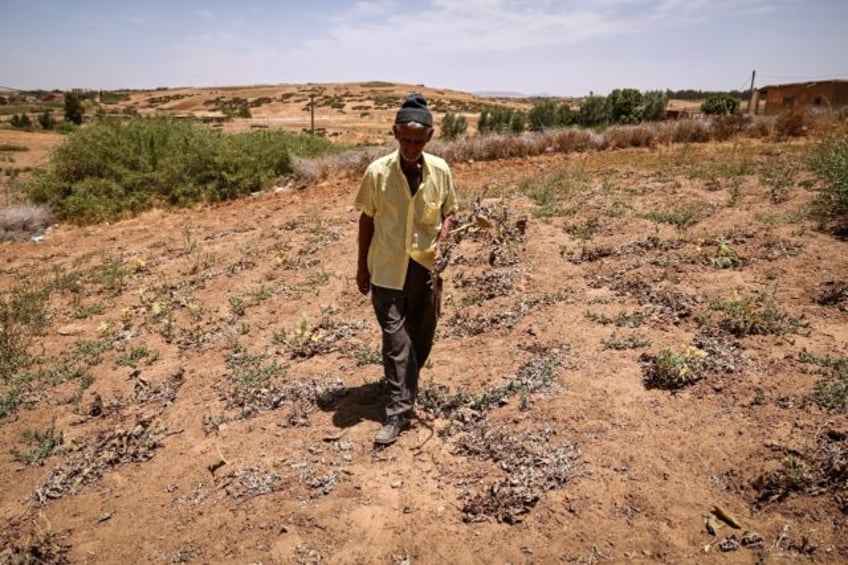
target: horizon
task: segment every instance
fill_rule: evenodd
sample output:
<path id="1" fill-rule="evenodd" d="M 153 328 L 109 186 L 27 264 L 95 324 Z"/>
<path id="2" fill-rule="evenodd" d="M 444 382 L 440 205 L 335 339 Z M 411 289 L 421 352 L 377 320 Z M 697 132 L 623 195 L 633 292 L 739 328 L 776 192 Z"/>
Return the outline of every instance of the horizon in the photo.
<path id="1" fill-rule="evenodd" d="M 143 4 L 106 4 L 97 0 L 84 0 L 71 7 L 58 0 L 10 0 L 0 27 L 0 82 L 18 90 L 153 90 L 159 88 L 213 88 L 261 85 L 359 83 L 377 80 L 473 93 L 499 92 L 535 96 L 572 97 L 609 93 L 612 89 L 731 91 L 748 91 L 755 71 L 755 86 L 848 78 L 848 62 L 837 55 L 848 47 L 841 24 L 848 19 L 848 3 L 835 0 L 732 0 L 684 2 L 680 0 L 611 0 L 557 2 L 530 0 L 517 6 L 503 0 L 436 0 L 413 6 L 391 0 L 362 1 L 353 4 L 332 0 L 321 3 L 250 1 L 235 7 L 221 0 L 167 4 L 159 0 Z"/>

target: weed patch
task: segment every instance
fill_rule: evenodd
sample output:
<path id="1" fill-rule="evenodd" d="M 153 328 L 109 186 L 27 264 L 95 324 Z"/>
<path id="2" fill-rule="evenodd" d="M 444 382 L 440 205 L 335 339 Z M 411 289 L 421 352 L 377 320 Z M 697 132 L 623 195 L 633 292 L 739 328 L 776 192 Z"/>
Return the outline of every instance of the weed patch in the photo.
<path id="1" fill-rule="evenodd" d="M 748 362 L 736 342 L 727 340 L 725 336 L 711 336 L 702 331 L 693 339 L 693 344 L 680 351 L 674 351 L 665 347 L 656 355 L 643 353 L 638 360 L 642 363 L 644 385 L 649 389 L 677 390 L 691 385 L 710 376 L 737 372 L 746 366 Z"/>
<path id="2" fill-rule="evenodd" d="M 638 278 L 614 282 L 612 286 L 614 291 L 633 296 L 641 306 L 648 307 L 657 315 L 671 319 L 675 324 L 681 319 L 689 317 L 700 300 L 697 296 L 663 285 L 651 284 Z"/>
<path id="3" fill-rule="evenodd" d="M 379 348 L 367 346 L 363 346 L 352 350 L 352 356 L 357 367 L 361 367 L 367 365 L 378 365 L 382 364 L 382 354 Z"/>
<path id="4" fill-rule="evenodd" d="M 729 240 L 720 237 L 715 243 L 715 246 L 710 253 L 706 254 L 707 263 L 714 267 L 721 269 L 735 268 L 741 266 L 741 261 L 735 249 L 731 246 Z"/>
<path id="5" fill-rule="evenodd" d="M 359 321 L 341 322 L 335 322 L 325 315 L 317 325 L 312 326 L 304 314 L 290 335 L 283 330 L 274 334 L 275 343 L 285 345 L 289 350 L 291 359 L 307 359 L 322 354 L 328 353 L 337 348 L 337 343 L 342 340 L 349 339 L 365 326 Z"/>
<path id="6" fill-rule="evenodd" d="M 816 437 L 816 445 L 799 453 L 788 453 L 782 460 L 779 467 L 757 477 L 752 485 L 757 492 L 757 504 L 769 504 L 783 500 L 793 494 L 812 496 L 832 494 L 843 513 L 848 514 L 848 433 L 829 428 Z"/>
<path id="7" fill-rule="evenodd" d="M 547 218 L 565 215 L 567 212 L 560 207 L 559 202 L 564 196 L 584 190 L 588 183 L 586 175 L 580 170 L 572 171 L 559 170 L 542 179 L 531 178 L 522 180 L 519 184 L 519 192 L 532 199 L 535 205 L 532 211 L 533 216 L 539 218 Z"/>
<path id="8" fill-rule="evenodd" d="M 42 431 L 38 430 L 25 430 L 21 435 L 21 441 L 32 448 L 24 451 L 13 449 L 12 454 L 16 460 L 23 462 L 29 465 L 36 464 L 43 464 L 43 461 L 64 443 L 64 434 L 60 430 L 57 434 L 55 427 L 55 421 L 53 421 L 49 427 Z"/>
<path id="9" fill-rule="evenodd" d="M 507 331 L 512 329 L 523 318 L 542 307 L 552 305 L 561 298 L 557 295 L 522 295 L 515 305 L 492 312 L 474 315 L 463 311 L 457 313 L 448 323 L 450 329 L 447 333 L 453 337 L 463 337 L 479 335 L 495 330 Z"/>
<path id="10" fill-rule="evenodd" d="M 0 294 L 0 378 L 4 384 L 11 380 L 15 372 L 29 363 L 27 350 L 34 336 L 42 334 L 47 324 L 49 291 L 48 287 L 30 283 L 26 285 L 19 285 L 7 292 Z"/>
<path id="11" fill-rule="evenodd" d="M 637 349 L 649 346 L 651 343 L 650 339 L 638 332 L 634 332 L 622 336 L 615 332 L 603 340 L 601 346 L 602 350 L 619 350 Z"/>
<path id="12" fill-rule="evenodd" d="M 675 225 L 679 230 L 684 230 L 696 224 L 700 219 L 698 214 L 695 210 L 689 209 L 683 209 L 678 211 L 666 212 L 650 212 L 644 215 L 645 218 L 654 222 Z"/>
<path id="13" fill-rule="evenodd" d="M 483 411 L 493 407 L 506 404 L 510 398 L 516 395 L 520 395 L 522 407 L 526 405 L 528 395 L 547 389 L 557 378 L 556 369 L 561 364 L 560 353 L 560 347 L 550 349 L 542 349 L 529 361 L 521 366 L 514 377 L 495 387 L 487 389 L 470 399 L 470 407 L 474 410 Z"/>
<path id="14" fill-rule="evenodd" d="M 840 233 L 848 233 L 848 136 L 844 135 L 838 136 L 833 136 L 822 141 L 810 156 L 810 165 L 813 171 L 823 183 L 822 189 L 816 197 L 813 213 L 821 225 Z"/>
<path id="15" fill-rule="evenodd" d="M 667 348 L 662 349 L 657 355 L 642 354 L 639 359 L 643 364 L 643 378 L 646 388 L 657 389 L 676 390 L 693 384 L 707 376 L 704 360 L 708 353 L 695 347 L 690 346 L 679 353 Z"/>
<path id="16" fill-rule="evenodd" d="M 805 351 L 799 356 L 802 362 L 816 365 L 821 375 L 821 379 L 815 384 L 812 392 L 805 397 L 805 401 L 816 405 L 832 412 L 848 413 L 848 357 L 833 358 L 828 356 L 818 357 Z"/>
<path id="17" fill-rule="evenodd" d="M 761 294 L 754 298 L 747 297 L 713 300 L 710 304 L 710 310 L 721 312 L 723 316 L 718 322 L 718 326 L 725 331 L 737 337 L 742 337 L 750 335 L 782 335 L 796 332 L 805 325 L 802 319 L 793 317 L 778 307 L 772 295 L 766 294 Z"/>
<path id="18" fill-rule="evenodd" d="M 228 356 L 227 363 L 231 371 L 230 380 L 215 386 L 228 409 L 238 408 L 240 418 L 250 418 L 262 413 L 285 406 L 290 406 L 290 413 L 287 419 L 291 425 L 302 426 L 309 426 L 307 416 L 317 408 L 331 405 L 347 390 L 339 379 L 308 380 L 290 383 L 278 383 L 277 379 L 285 373 L 286 367 L 278 365 L 275 361 L 263 363 L 264 356 L 250 354 L 240 346 L 236 345 Z"/>

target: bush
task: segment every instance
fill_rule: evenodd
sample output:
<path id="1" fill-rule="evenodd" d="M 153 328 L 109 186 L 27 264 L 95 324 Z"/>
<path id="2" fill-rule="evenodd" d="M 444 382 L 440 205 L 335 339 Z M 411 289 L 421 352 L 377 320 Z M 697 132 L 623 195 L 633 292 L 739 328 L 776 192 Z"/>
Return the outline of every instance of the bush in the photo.
<path id="1" fill-rule="evenodd" d="M 665 119 L 666 110 L 668 103 L 668 97 L 664 91 L 648 91 L 644 93 L 642 100 L 641 115 L 642 121 L 659 121 Z"/>
<path id="2" fill-rule="evenodd" d="M 200 202 L 222 201 L 266 188 L 272 181 L 291 171 L 287 142 L 292 136 L 283 132 L 257 131 L 234 135 L 223 135 L 193 124 L 160 118 L 151 119 L 135 118 L 128 121 L 104 120 L 75 132 L 57 149 L 47 169 L 35 174 L 28 187 L 29 196 L 34 202 L 49 204 L 64 218 L 86 223 L 115 220 L 160 205 L 185 206 Z"/>
<path id="3" fill-rule="evenodd" d="M 640 91 L 633 89 L 614 89 L 607 98 L 611 121 L 620 124 L 636 124 L 641 120 L 642 114 L 642 106 L 643 100 Z"/>
<path id="4" fill-rule="evenodd" d="M 40 127 L 45 130 L 51 130 L 55 127 L 56 123 L 55 119 L 52 114 L 52 110 L 46 109 L 43 113 L 39 115 L 38 120 Z"/>
<path id="5" fill-rule="evenodd" d="M 701 105 L 701 111 L 707 114 L 713 115 L 736 114 L 739 108 L 740 102 L 738 98 L 727 94 L 713 95 L 706 99 Z"/>
<path id="6" fill-rule="evenodd" d="M 506 132 L 519 133 L 523 132 L 525 128 L 526 117 L 524 113 L 520 111 L 508 108 L 497 107 L 497 108 L 482 111 L 478 122 L 478 132 L 482 134 L 489 133 L 504 133 Z"/>
<path id="7" fill-rule="evenodd" d="M 85 110 L 84 109 L 80 95 L 74 92 L 66 92 L 64 98 L 64 116 L 66 121 L 79 125 L 82 123 Z"/>
<path id="8" fill-rule="evenodd" d="M 848 135 L 843 133 L 826 139 L 819 144 L 810 157 L 810 165 L 814 172 L 824 183 L 822 189 L 817 196 L 814 203 L 814 213 L 818 218 L 823 227 L 828 225 L 840 232 L 848 231 Z"/>
<path id="9" fill-rule="evenodd" d="M 467 120 L 463 115 L 456 115 L 449 111 L 445 114 L 440 127 L 440 137 L 445 139 L 452 140 L 462 136 L 467 130 L 468 125 Z"/>
<path id="10" fill-rule="evenodd" d="M 713 138 L 717 141 L 725 141 L 737 134 L 743 132 L 752 121 L 750 116 L 731 114 L 721 114 L 714 118 L 711 125 L 712 127 Z"/>
<path id="11" fill-rule="evenodd" d="M 21 115 L 13 115 L 10 121 L 10 125 L 15 128 L 25 129 L 32 127 L 32 122 L 28 114 L 24 113 L 19 114 Z"/>
<path id="12" fill-rule="evenodd" d="M 561 127 L 570 125 L 574 123 L 576 119 L 576 115 L 567 103 L 557 103 L 549 99 L 539 99 L 534 102 L 534 106 L 529 112 L 527 118 L 529 125 L 530 131 L 541 132 L 548 129 Z"/>
<path id="13" fill-rule="evenodd" d="M 795 108 L 779 114 L 775 121 L 774 132 L 779 140 L 783 140 L 792 137 L 801 137 L 805 134 L 811 121 L 811 117 L 806 109 L 802 108 Z"/>
<path id="14" fill-rule="evenodd" d="M 591 127 L 604 124 L 610 122 L 610 111 L 607 98 L 603 96 L 588 96 L 582 101 L 576 122 L 585 127 Z"/>

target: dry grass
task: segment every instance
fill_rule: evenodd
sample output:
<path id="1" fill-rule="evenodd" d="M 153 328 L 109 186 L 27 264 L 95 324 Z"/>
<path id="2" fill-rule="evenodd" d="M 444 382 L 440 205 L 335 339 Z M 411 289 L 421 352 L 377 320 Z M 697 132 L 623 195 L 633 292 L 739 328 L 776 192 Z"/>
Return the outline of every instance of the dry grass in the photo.
<path id="1" fill-rule="evenodd" d="M 53 216 L 46 207 L 27 204 L 22 204 L 0 209 L 0 241 L 16 241 L 36 236 L 42 233 L 49 227 L 53 220 Z"/>

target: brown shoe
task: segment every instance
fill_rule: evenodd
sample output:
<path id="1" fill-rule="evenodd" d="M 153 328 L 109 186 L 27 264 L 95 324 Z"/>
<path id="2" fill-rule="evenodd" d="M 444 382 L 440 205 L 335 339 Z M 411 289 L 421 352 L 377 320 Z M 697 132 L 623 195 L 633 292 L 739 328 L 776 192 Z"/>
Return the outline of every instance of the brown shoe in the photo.
<path id="1" fill-rule="evenodd" d="M 409 424 L 409 420 L 404 415 L 391 415 L 387 420 L 383 427 L 377 432 L 374 439 L 374 443 L 381 445 L 387 445 L 392 443 L 395 441 L 402 430 L 407 428 Z"/>

